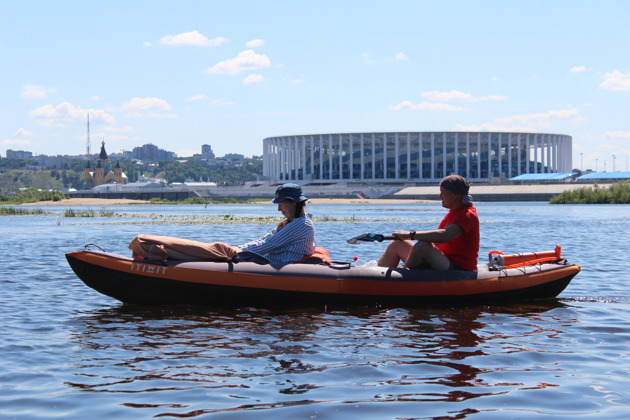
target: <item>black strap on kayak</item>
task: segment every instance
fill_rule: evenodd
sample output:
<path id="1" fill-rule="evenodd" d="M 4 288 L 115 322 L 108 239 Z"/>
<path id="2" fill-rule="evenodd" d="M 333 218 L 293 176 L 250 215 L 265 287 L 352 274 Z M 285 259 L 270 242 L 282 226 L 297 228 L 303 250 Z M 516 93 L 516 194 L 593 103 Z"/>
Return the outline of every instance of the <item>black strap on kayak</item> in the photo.
<path id="1" fill-rule="evenodd" d="M 232 262 L 236 263 L 237 262 L 253 262 L 260 265 L 265 265 L 270 264 L 270 260 L 260 255 L 250 251 L 242 251 L 232 258 Z M 236 262 L 233 258 L 237 258 Z"/>

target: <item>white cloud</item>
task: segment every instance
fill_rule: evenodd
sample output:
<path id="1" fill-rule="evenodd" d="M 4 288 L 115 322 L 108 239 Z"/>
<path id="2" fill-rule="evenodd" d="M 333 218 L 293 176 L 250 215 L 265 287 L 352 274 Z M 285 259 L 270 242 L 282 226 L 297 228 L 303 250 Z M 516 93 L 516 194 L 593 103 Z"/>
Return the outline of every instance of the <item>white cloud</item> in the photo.
<path id="1" fill-rule="evenodd" d="M 93 152 L 95 147 L 100 147 L 101 141 L 105 141 L 107 145 L 107 149 L 109 150 L 113 142 L 117 142 L 126 141 L 130 140 L 130 137 L 125 135 L 113 134 L 110 132 L 106 134 L 105 132 L 95 132 L 91 133 L 91 137 L 98 140 L 96 143 L 92 142 L 92 150 Z M 78 140 L 85 140 L 85 135 L 78 134 L 74 138 Z M 103 131 L 108 131 L 107 129 Z"/>
<path id="2" fill-rule="evenodd" d="M 197 31 L 193 31 L 179 34 L 174 36 L 172 35 L 167 35 L 161 38 L 160 43 L 164 45 L 183 46 L 219 46 L 229 40 L 222 37 L 218 37 L 214 39 L 209 39 Z"/>
<path id="3" fill-rule="evenodd" d="M 265 44 L 265 41 L 261 39 L 256 39 L 246 43 L 246 46 L 249 48 L 253 48 L 260 47 Z"/>
<path id="4" fill-rule="evenodd" d="M 294 84 L 300 84 L 304 82 L 304 79 L 300 78 L 298 79 L 291 79 L 289 82 L 289 83 Z"/>
<path id="5" fill-rule="evenodd" d="M 630 131 L 608 131 L 603 134 L 604 138 L 613 139 L 630 139 Z"/>
<path id="6" fill-rule="evenodd" d="M 235 58 L 220 62 L 211 68 L 207 70 L 207 73 L 216 74 L 236 74 L 248 71 L 269 67 L 270 65 L 270 59 L 265 55 L 256 53 L 252 50 L 246 50 L 239 53 L 236 58 Z"/>
<path id="7" fill-rule="evenodd" d="M 128 116 L 133 117 L 149 116 L 150 117 L 173 117 L 173 115 L 162 114 L 164 112 L 170 110 L 171 106 L 165 100 L 152 97 L 141 98 L 135 97 L 130 102 L 123 104 L 122 109 L 123 111 L 127 112 Z"/>
<path id="8" fill-rule="evenodd" d="M 396 53 L 393 58 L 391 57 L 387 57 L 382 60 L 386 62 L 397 61 L 408 61 L 409 59 L 404 53 L 400 52 L 398 53 Z"/>
<path id="9" fill-rule="evenodd" d="M 104 126 L 103 131 L 110 132 L 134 132 L 137 130 L 130 126 L 127 126 L 122 128 L 116 127 L 105 127 Z"/>
<path id="10" fill-rule="evenodd" d="M 587 71 L 585 66 L 575 66 L 570 69 L 570 72 L 575 73 L 579 73 Z"/>
<path id="11" fill-rule="evenodd" d="M 145 47 L 151 47 L 152 45 L 152 43 L 147 41 L 142 44 L 144 48 Z"/>
<path id="12" fill-rule="evenodd" d="M 14 134 L 15 136 L 24 137 L 29 137 L 34 135 L 33 133 L 28 131 L 23 128 L 19 128 Z"/>
<path id="13" fill-rule="evenodd" d="M 29 99 L 37 98 L 38 99 L 47 97 L 48 93 L 52 93 L 56 92 L 56 88 L 46 88 L 42 86 L 36 85 L 29 85 L 24 85 L 22 93 L 22 98 Z"/>
<path id="14" fill-rule="evenodd" d="M 508 99 L 504 96 L 493 95 L 482 97 L 475 97 L 469 94 L 454 90 L 448 92 L 431 91 L 422 93 L 422 96 L 434 101 L 457 101 L 468 102 L 491 101 L 499 101 Z"/>
<path id="15" fill-rule="evenodd" d="M 91 100 L 95 101 L 99 101 L 101 99 L 97 96 L 92 96 Z"/>
<path id="16" fill-rule="evenodd" d="M 559 121 L 580 122 L 584 120 L 577 109 L 571 108 L 564 110 L 552 110 L 543 113 L 525 114 L 518 115 L 497 119 L 492 122 L 472 125 L 456 125 L 454 131 L 488 131 L 511 132 L 539 132 L 535 127 L 550 127 L 554 121 Z"/>
<path id="17" fill-rule="evenodd" d="M 410 101 L 404 101 L 394 106 L 390 106 L 390 109 L 395 110 L 401 110 L 406 109 L 414 111 L 435 111 L 456 112 L 463 111 L 466 109 L 460 106 L 456 106 L 442 103 L 435 103 L 425 102 L 418 104 L 414 104 Z"/>
<path id="18" fill-rule="evenodd" d="M 617 70 L 613 70 L 615 71 L 609 73 L 605 73 L 604 78 L 605 80 L 599 86 L 603 88 L 609 90 L 623 91 L 624 90 L 630 90 L 630 73 L 624 74 Z"/>
<path id="19" fill-rule="evenodd" d="M 198 95 L 194 95 L 188 98 L 187 97 L 187 101 L 194 102 L 192 101 L 197 101 L 201 100 L 205 98 L 205 95 L 203 94 L 196 94 Z"/>
<path id="20" fill-rule="evenodd" d="M 13 147 L 19 147 L 21 148 L 31 146 L 32 143 L 28 140 L 16 139 L 6 139 L 2 141 L 2 145 L 4 146 Z"/>
<path id="21" fill-rule="evenodd" d="M 199 150 L 187 149 L 180 149 L 175 152 L 178 157 L 191 157 L 195 154 L 199 153 Z"/>
<path id="22" fill-rule="evenodd" d="M 243 80 L 243 84 L 248 84 L 262 82 L 264 79 L 265 78 L 261 75 L 255 74 L 250 74 Z"/>
<path id="23" fill-rule="evenodd" d="M 585 120 L 580 114 L 578 110 L 574 108 L 569 108 L 564 110 L 552 110 L 541 113 L 515 115 L 510 117 L 502 118 L 495 120 L 496 123 L 503 125 L 522 125 L 523 127 L 538 126 L 547 127 L 545 126 L 550 126 L 553 121 L 561 121 L 563 120 L 573 122 L 580 122 Z"/>
<path id="24" fill-rule="evenodd" d="M 234 102 L 228 101 L 223 98 L 218 98 L 213 100 L 212 100 L 211 104 L 213 105 L 222 106 L 229 106 L 236 105 L 236 103 Z"/>
<path id="25" fill-rule="evenodd" d="M 453 131 L 477 131 L 486 132 L 490 131 L 501 132 L 537 132 L 536 130 L 530 127 L 514 126 L 510 126 L 502 125 L 494 123 L 485 123 L 481 124 L 465 125 L 458 124 L 454 127 Z"/>
<path id="26" fill-rule="evenodd" d="M 51 103 L 29 112 L 29 117 L 35 120 L 38 125 L 47 126 L 65 126 L 79 123 L 86 122 L 88 111 L 90 115 L 90 121 L 101 121 L 107 124 L 115 124 L 115 119 L 112 115 L 108 114 L 103 110 L 89 109 L 84 109 L 66 102 L 64 102 L 55 107 Z"/>

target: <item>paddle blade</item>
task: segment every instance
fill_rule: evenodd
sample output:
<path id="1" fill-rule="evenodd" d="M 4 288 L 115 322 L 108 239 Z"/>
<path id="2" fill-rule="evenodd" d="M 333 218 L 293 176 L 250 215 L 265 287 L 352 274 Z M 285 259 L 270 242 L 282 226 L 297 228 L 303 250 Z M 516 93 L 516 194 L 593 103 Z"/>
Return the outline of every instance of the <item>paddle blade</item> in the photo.
<path id="1" fill-rule="evenodd" d="M 375 242 L 373 241 L 381 242 L 384 240 L 384 236 L 380 234 L 368 233 L 366 233 L 347 240 L 347 243 L 352 244 L 357 244 L 365 242 Z"/>

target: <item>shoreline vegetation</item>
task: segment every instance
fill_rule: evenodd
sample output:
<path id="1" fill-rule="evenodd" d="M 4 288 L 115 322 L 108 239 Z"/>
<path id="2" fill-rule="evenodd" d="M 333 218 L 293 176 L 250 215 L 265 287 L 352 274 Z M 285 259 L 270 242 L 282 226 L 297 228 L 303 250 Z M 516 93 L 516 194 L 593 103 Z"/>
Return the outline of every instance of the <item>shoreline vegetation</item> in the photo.
<path id="1" fill-rule="evenodd" d="M 630 204 L 630 181 L 620 181 L 612 184 L 610 187 L 600 187 L 597 183 L 592 187 L 586 187 L 564 192 L 554 197 L 550 200 L 550 204 Z"/>
<path id="2" fill-rule="evenodd" d="M 14 194 L 0 194 L 0 205 L 10 205 L 38 202 L 40 201 L 49 202 L 53 205 L 67 197 L 62 192 L 58 191 L 39 190 L 34 188 L 29 188 L 18 191 Z"/>
<path id="3" fill-rule="evenodd" d="M 3 206 L 24 205 L 35 206 L 58 205 L 69 206 L 73 205 L 80 206 L 86 206 L 145 204 L 196 204 L 208 206 L 218 204 L 271 204 L 269 199 L 256 199 L 244 200 L 226 199 L 222 201 L 207 200 L 200 197 L 191 198 L 180 201 L 163 200 L 156 198 L 149 200 L 124 199 L 84 198 L 69 198 L 59 191 L 43 191 L 32 188 L 28 188 L 11 195 L 0 194 L 0 215 L 15 214 L 26 214 L 13 210 L 7 210 Z M 608 187 L 602 187 L 597 184 L 562 192 L 558 195 L 551 198 L 549 204 L 630 204 L 630 180 L 624 180 L 612 184 Z M 435 203 L 441 200 L 398 199 L 329 198 L 316 198 L 308 200 L 312 204 L 365 204 L 376 203 L 380 204 L 397 203 Z"/>
<path id="4" fill-rule="evenodd" d="M 35 206 L 58 205 L 74 205 L 78 206 L 93 205 L 110 205 L 155 204 L 202 204 L 207 206 L 217 204 L 271 204 L 271 199 L 252 199 L 246 200 L 226 199 L 221 201 L 211 200 L 207 200 L 200 197 L 194 197 L 179 201 L 166 200 L 155 198 L 149 200 L 127 199 L 81 198 L 69 198 L 58 191 L 42 191 L 34 189 L 27 189 L 12 195 L 4 195 L 0 194 L 0 206 L 7 205 L 24 205 Z M 380 203 L 384 204 L 391 203 L 427 203 L 438 202 L 441 200 L 401 199 L 374 199 L 352 198 L 315 198 L 308 201 L 311 204 L 359 204 Z"/>
<path id="5" fill-rule="evenodd" d="M 178 215 L 154 213 L 146 214 L 120 213 L 104 208 L 96 210 L 90 208 L 82 209 L 67 208 L 62 212 L 47 211 L 43 208 L 28 208 L 17 206 L 0 207 L 0 216 L 45 216 L 56 217 L 56 225 L 62 224 L 62 219 L 87 218 L 112 219 L 125 219 L 117 221 L 113 220 L 96 222 L 100 224 L 123 225 L 133 224 L 144 225 L 170 225 L 177 224 L 210 225 L 261 225 L 276 224 L 284 219 L 279 216 L 256 216 L 225 214 L 187 215 Z M 324 215 L 312 218 L 318 223 L 336 222 L 351 223 L 369 223 L 391 221 L 406 222 L 418 220 L 382 218 L 384 219 L 362 218 L 353 216 L 345 217 L 336 217 Z M 68 224 L 77 224 L 77 222 L 71 222 Z"/>

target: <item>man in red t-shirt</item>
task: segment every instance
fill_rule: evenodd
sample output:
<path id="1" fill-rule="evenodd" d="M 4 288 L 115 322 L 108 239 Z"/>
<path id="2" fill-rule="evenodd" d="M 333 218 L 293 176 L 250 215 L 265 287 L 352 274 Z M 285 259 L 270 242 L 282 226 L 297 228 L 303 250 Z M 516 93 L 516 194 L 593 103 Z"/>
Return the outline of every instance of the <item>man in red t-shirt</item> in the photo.
<path id="1" fill-rule="evenodd" d="M 442 201 L 442 206 L 450 210 L 440 224 L 437 230 L 417 232 L 413 231 L 397 231 L 392 234 L 397 239 L 390 242 L 386 250 L 379 260 L 378 265 L 385 267 L 396 267 L 402 259 L 405 268 L 430 268 L 440 270 L 460 270 L 473 271 L 477 269 L 477 260 L 479 248 L 479 220 L 475 208 L 472 204 L 472 197 L 468 194 L 470 186 L 464 178 L 458 175 L 451 175 L 444 178 L 440 184 L 440 193 L 439 197 Z"/>

